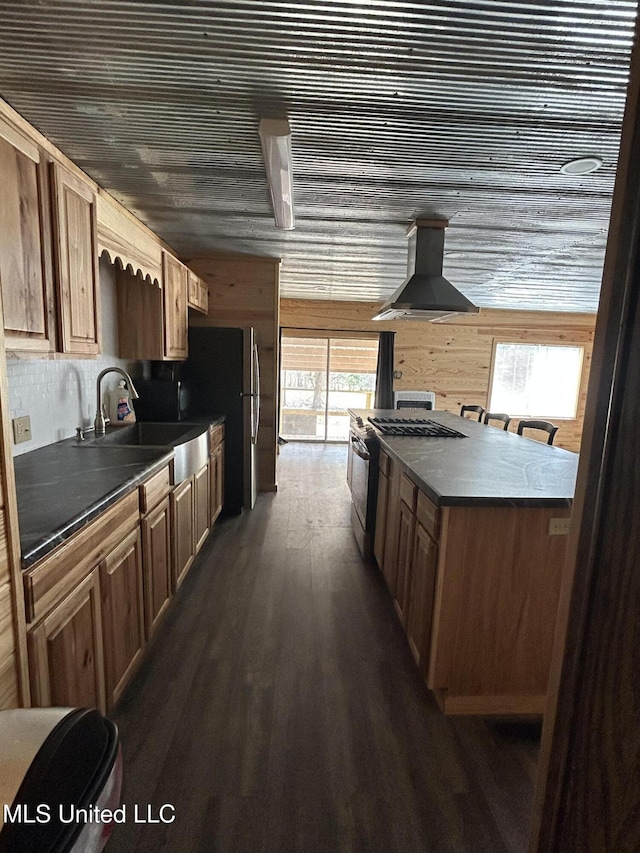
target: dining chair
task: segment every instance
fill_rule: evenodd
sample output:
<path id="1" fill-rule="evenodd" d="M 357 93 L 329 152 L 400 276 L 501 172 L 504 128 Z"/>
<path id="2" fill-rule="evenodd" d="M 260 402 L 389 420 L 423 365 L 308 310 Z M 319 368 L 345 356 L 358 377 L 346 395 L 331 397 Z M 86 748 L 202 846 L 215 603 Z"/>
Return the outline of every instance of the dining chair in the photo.
<path id="1" fill-rule="evenodd" d="M 555 435 L 559 428 L 550 422 L 542 420 L 520 420 L 517 429 L 517 434 L 523 436 L 523 429 L 533 429 L 542 430 L 548 433 L 547 445 L 552 445 Z"/>
<path id="2" fill-rule="evenodd" d="M 466 411 L 478 415 L 477 421 L 482 422 L 482 417 L 485 413 L 485 409 L 479 405 L 461 405 L 460 417 L 466 417 Z"/>
<path id="3" fill-rule="evenodd" d="M 502 429 L 507 432 L 511 419 L 509 415 L 505 413 L 495 413 L 487 412 L 484 416 L 484 423 L 488 424 L 490 420 L 500 421 L 503 424 Z"/>

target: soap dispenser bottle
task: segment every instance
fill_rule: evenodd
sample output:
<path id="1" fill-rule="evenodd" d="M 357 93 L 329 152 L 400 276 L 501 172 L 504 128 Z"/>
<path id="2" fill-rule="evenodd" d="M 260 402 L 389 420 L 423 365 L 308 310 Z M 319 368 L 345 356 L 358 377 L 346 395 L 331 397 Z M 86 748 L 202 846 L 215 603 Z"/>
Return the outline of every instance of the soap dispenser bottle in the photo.
<path id="1" fill-rule="evenodd" d="M 120 380 L 117 387 L 110 392 L 110 405 L 109 409 L 110 423 L 113 426 L 124 426 L 135 422 L 136 418 L 131 402 L 131 396 L 126 384 L 125 380 Z"/>

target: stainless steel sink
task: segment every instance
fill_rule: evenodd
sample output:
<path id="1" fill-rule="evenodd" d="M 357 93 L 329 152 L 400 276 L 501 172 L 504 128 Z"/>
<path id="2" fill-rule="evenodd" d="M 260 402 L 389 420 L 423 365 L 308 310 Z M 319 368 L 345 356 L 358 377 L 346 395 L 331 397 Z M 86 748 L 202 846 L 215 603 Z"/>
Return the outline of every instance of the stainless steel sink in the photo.
<path id="1" fill-rule="evenodd" d="M 78 447 L 165 447 L 174 451 L 174 484 L 179 484 L 206 465 L 209 454 L 209 424 L 177 423 L 157 423 L 137 422 L 128 426 L 112 428 L 103 436 L 93 436 L 77 443 Z"/>

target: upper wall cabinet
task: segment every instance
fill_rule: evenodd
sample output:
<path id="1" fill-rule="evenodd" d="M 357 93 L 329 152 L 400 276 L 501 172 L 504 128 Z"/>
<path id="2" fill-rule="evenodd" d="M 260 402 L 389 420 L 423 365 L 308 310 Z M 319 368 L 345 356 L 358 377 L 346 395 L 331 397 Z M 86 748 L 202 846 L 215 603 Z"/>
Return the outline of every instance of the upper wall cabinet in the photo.
<path id="1" fill-rule="evenodd" d="M 46 198 L 46 171 L 37 146 L 5 120 L 0 117 L 0 191 L 2 195 L 0 206 L 0 277 L 4 315 L 6 349 L 33 352 L 46 352 L 55 349 L 49 234 L 44 225 L 48 220 L 45 204 Z"/>
<path id="2" fill-rule="evenodd" d="M 208 314 L 208 291 L 206 286 L 202 280 L 194 273 L 188 269 L 188 307 L 196 310 L 204 314 Z"/>
<path id="3" fill-rule="evenodd" d="M 164 251 L 163 258 L 164 284 L 164 297 L 163 301 L 164 317 L 165 357 L 169 359 L 185 359 L 188 353 L 187 336 L 188 323 L 187 292 L 187 268 L 179 261 Z"/>
<path id="4" fill-rule="evenodd" d="M 185 360 L 188 354 L 187 345 L 187 268 L 175 258 L 163 251 L 163 275 L 162 288 L 150 283 L 126 270 L 117 270 L 117 295 L 119 355 L 123 359 Z"/>
<path id="5" fill-rule="evenodd" d="M 53 212 L 59 315 L 60 348 L 63 353 L 83 354 L 97 354 L 100 350 L 99 319 L 99 291 L 97 237 L 96 198 L 93 188 L 58 163 L 52 163 L 52 176 Z"/>

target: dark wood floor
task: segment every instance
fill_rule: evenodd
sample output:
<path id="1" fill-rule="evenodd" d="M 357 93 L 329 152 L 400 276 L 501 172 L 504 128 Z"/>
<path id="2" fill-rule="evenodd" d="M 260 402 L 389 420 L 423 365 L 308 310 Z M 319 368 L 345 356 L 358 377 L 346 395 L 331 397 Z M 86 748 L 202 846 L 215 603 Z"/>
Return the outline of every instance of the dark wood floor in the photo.
<path id="1" fill-rule="evenodd" d="M 495 853 L 525 850 L 539 737 L 536 724 L 443 718 L 418 674 L 388 594 L 376 568 L 361 561 L 349 525 L 349 499 L 345 481 L 346 452 L 343 446 L 290 444 L 281 449 L 278 494 L 261 495 L 253 511 L 217 524 L 152 642 L 146 660 L 113 715 L 120 728 L 125 766 L 124 798 L 131 814 L 134 805 L 175 805 L 176 821 L 169 825 L 135 825 L 131 819 L 116 828 L 108 851 L 311 853 L 342 851 Z"/>

